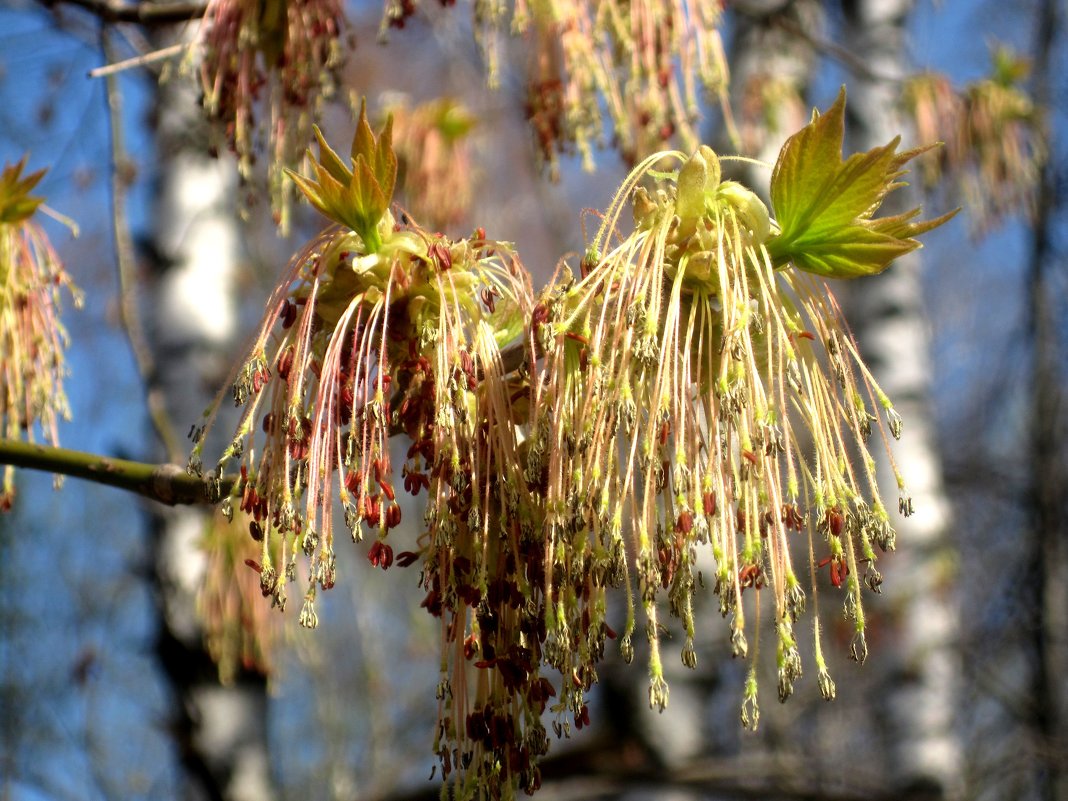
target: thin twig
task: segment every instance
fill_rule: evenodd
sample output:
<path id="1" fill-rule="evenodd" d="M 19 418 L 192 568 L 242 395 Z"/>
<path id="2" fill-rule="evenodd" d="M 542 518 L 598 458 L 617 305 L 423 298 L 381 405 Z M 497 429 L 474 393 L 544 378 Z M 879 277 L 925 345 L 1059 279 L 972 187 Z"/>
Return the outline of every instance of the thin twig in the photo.
<path id="1" fill-rule="evenodd" d="M 218 482 L 191 475 L 180 465 L 143 463 L 62 448 L 7 439 L 0 439 L 0 464 L 55 473 L 125 490 L 166 505 L 210 505 L 229 494 L 236 478 L 224 477 Z"/>
<path id="2" fill-rule="evenodd" d="M 163 396 L 154 379 L 156 367 L 137 306 L 134 283 L 135 263 L 134 248 L 125 211 L 126 181 L 123 168 L 128 159 L 124 146 L 122 112 L 122 98 L 117 77 L 110 75 L 106 78 L 106 97 L 108 108 L 112 163 L 111 189 L 113 229 L 119 280 L 121 322 L 127 334 L 146 394 L 146 402 L 150 418 L 170 460 L 177 461 L 182 458 L 183 450 L 167 412 Z M 107 30 L 101 30 L 101 41 L 105 59 L 110 62 L 113 54 Z"/>
<path id="3" fill-rule="evenodd" d="M 43 5 L 51 9 L 62 3 L 76 6 L 91 13 L 105 23 L 134 23 L 144 25 L 171 25 L 197 19 L 204 16 L 207 6 L 207 2 L 174 2 L 166 3 L 140 2 L 131 4 L 112 0 L 42 0 Z"/>
<path id="4" fill-rule="evenodd" d="M 796 21 L 783 15 L 778 15 L 773 18 L 772 23 L 803 40 L 815 50 L 836 60 L 858 77 L 877 82 L 902 83 L 904 77 L 873 70 L 861 56 L 851 50 L 825 38 L 817 36 Z"/>
<path id="5" fill-rule="evenodd" d="M 903 77 L 874 71 L 865 60 L 855 52 L 832 41 L 817 35 L 786 13 L 793 2 L 786 2 L 781 5 L 770 8 L 748 9 L 745 4 L 736 3 L 732 5 L 732 13 L 766 26 L 776 26 L 803 41 L 816 51 L 836 60 L 858 77 L 873 81 L 902 83 Z"/>
<path id="6" fill-rule="evenodd" d="M 120 61 L 95 68 L 89 71 L 88 76 L 92 78 L 107 77 L 129 69 L 145 66 L 166 59 L 180 55 L 190 47 L 190 43 L 180 43 L 144 54 Z"/>

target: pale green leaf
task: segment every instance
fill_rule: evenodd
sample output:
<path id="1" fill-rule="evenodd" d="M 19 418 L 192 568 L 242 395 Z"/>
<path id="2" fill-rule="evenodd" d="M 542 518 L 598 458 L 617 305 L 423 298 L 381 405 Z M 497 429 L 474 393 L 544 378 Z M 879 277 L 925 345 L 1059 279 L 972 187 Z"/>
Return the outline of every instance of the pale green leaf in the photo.
<path id="1" fill-rule="evenodd" d="M 897 154 L 898 139 L 842 160 L 841 153 L 844 134 L 845 89 L 824 115 L 814 111 L 812 122 L 786 141 L 771 176 L 771 200 L 780 231 L 766 246 L 777 267 L 792 263 L 800 269 L 826 276 L 845 278 L 879 273 L 898 257 L 921 246 L 913 237 L 944 223 L 953 213 L 926 222 L 907 222 L 920 213 L 918 208 L 897 216 L 879 220 L 873 218 L 888 193 L 905 184 L 897 181 L 906 162 L 928 148 L 920 148 Z"/>

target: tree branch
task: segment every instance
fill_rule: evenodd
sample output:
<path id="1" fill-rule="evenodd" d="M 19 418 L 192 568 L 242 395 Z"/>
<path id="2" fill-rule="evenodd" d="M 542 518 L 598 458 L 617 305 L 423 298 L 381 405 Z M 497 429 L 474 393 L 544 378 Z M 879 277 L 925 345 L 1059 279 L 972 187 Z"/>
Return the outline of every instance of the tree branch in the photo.
<path id="1" fill-rule="evenodd" d="M 52 472 L 122 489 L 166 505 L 213 505 L 218 498 L 228 495 L 235 481 L 234 477 L 223 477 L 215 487 L 211 480 L 189 474 L 184 467 L 174 464 L 155 464 L 138 462 L 68 449 L 7 439 L 0 439 L 0 463 L 23 468 Z"/>
<path id="2" fill-rule="evenodd" d="M 204 17 L 207 6 L 207 2 L 168 2 L 164 3 L 142 2 L 131 4 L 114 0 L 40 0 L 46 8 L 52 9 L 61 4 L 68 4 L 84 9 L 106 23 L 134 23 L 148 26 L 176 24 Z"/>
<path id="3" fill-rule="evenodd" d="M 218 481 L 189 474 L 185 467 L 171 463 L 158 464 L 139 462 L 57 447 L 11 439 L 0 438 L 0 464 L 55 473 L 125 490 L 165 505 L 213 505 L 231 493 L 237 478 L 223 475 Z M 526 348 L 520 343 L 504 349 L 501 354 L 507 373 L 519 369 L 526 357 Z M 404 435 L 398 424 L 391 427 L 392 435 Z"/>

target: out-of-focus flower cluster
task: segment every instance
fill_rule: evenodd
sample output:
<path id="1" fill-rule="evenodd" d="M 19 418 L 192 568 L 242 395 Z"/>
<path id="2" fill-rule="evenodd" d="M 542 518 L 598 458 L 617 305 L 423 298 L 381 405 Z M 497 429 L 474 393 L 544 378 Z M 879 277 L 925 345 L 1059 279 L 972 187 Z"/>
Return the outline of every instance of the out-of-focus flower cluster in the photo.
<path id="1" fill-rule="evenodd" d="M 751 76 L 745 81 L 740 93 L 738 135 L 740 149 L 743 154 L 750 155 L 760 154 L 769 140 L 780 141 L 803 124 L 808 115 L 808 108 L 804 98 L 802 88 L 794 78 L 761 71 Z"/>
<path id="2" fill-rule="evenodd" d="M 632 163 L 677 139 L 687 151 L 697 147 L 700 90 L 717 102 L 731 122 L 726 93 L 729 74 L 718 28 L 723 10 L 721 0 L 563 0 L 554 4 L 516 0 L 509 2 L 475 2 L 473 28 L 484 57 L 491 87 L 499 82 L 505 33 L 522 35 L 530 47 L 526 109 L 539 151 L 555 175 L 558 152 L 578 151 L 587 167 L 593 167 L 593 148 L 611 143 Z M 401 27 L 418 10 L 418 0 L 386 0 L 382 28 Z"/>
<path id="3" fill-rule="evenodd" d="M 281 621 L 260 598 L 259 547 L 249 539 L 247 526 L 232 517 L 228 518 L 217 511 L 205 525 L 201 546 L 206 558 L 207 571 L 197 597 L 197 610 L 204 629 L 207 649 L 218 669 L 220 682 L 225 685 L 231 684 L 243 670 L 269 676 L 274 666 L 274 653 L 281 635 Z"/>
<path id="4" fill-rule="evenodd" d="M 957 91 L 948 77 L 937 73 L 925 73 L 909 79 L 905 88 L 904 101 L 916 124 L 918 138 L 922 141 L 942 141 L 945 145 L 936 151 L 937 157 L 924 159 L 920 164 L 924 184 L 930 189 L 939 185 L 945 173 L 955 180 L 979 230 L 987 229 L 1005 216 L 1021 212 L 1029 215 L 1034 211 L 1035 195 L 1042 164 L 1046 157 L 1041 115 L 1022 86 L 1030 71 L 1030 63 L 1005 47 L 994 49 L 992 75 Z"/>
<path id="5" fill-rule="evenodd" d="M 3 437 L 34 442 L 36 424 L 51 444 L 58 445 L 58 421 L 71 416 L 62 381 L 66 373 L 64 351 L 68 343 L 66 331 L 59 319 L 64 289 L 71 294 L 77 306 L 81 304 L 81 295 L 74 287 L 44 231 L 32 218 L 44 200 L 29 194 L 43 177 L 44 170 L 22 177 L 24 159 L 17 164 L 5 166 L 0 176 L 0 386 L 0 422 Z M 13 467 L 6 466 L 0 491 L 0 510 L 10 509 L 14 494 Z"/>
<path id="6" fill-rule="evenodd" d="M 333 94 L 342 55 L 340 37 L 344 22 L 339 0 L 210 0 L 200 32 L 201 59 L 199 67 L 204 107 L 210 118 L 217 123 L 228 147 L 236 154 L 242 177 L 250 179 L 257 150 L 265 151 L 269 160 L 267 172 L 272 207 L 277 224 L 286 229 L 292 188 L 284 179 L 284 167 L 295 167 L 306 146 L 324 100 Z"/>
<path id="7" fill-rule="evenodd" d="M 446 230 L 460 222 L 470 207 L 475 174 L 471 156 L 470 134 L 476 123 L 475 117 L 460 103 L 447 97 L 414 106 L 400 99 L 388 104 L 386 110 L 393 118 L 393 142 L 398 160 L 398 201 L 422 224 L 432 230 Z"/>
<path id="8" fill-rule="evenodd" d="M 366 556 L 375 567 L 419 565 L 424 608 L 441 621 L 441 670 L 435 751 L 456 798 L 512 798 L 541 784 L 537 761 L 547 750 L 546 711 L 557 737 L 590 724 L 587 697 L 610 639 L 630 662 L 640 606 L 649 652 L 650 704 L 663 708 L 668 698 L 659 641 L 664 614 L 679 618 L 685 633 L 680 659 L 696 667 L 694 608 L 699 548 L 715 560 L 715 590 L 735 655 L 752 659 L 740 717 L 751 728 L 758 722 L 756 661 L 760 628 L 774 629 L 779 699 L 789 698 L 804 664 L 794 627 L 822 581 L 840 594 L 854 633 L 849 653 L 859 661 L 866 655 L 862 589 L 879 590 L 876 549 L 892 549 L 895 535 L 878 489 L 868 441 L 900 436 L 901 421 L 866 369 L 823 277 L 874 274 L 919 244 L 913 237 L 945 220 L 914 222 L 918 209 L 883 219 L 873 216 L 914 152 L 897 154 L 896 142 L 841 161 L 844 97 L 786 144 L 771 177 L 776 220 L 753 192 L 721 177 L 718 157 L 708 148 L 655 154 L 639 164 L 620 188 L 574 279 L 565 269 L 536 302 L 525 271 L 508 248 L 479 231 L 460 241 L 429 233 L 387 209 L 398 173 L 388 125 L 377 139 L 361 113 L 348 164 L 321 139 L 313 177 L 293 177 L 312 204 L 337 223 L 300 251 L 272 297 L 251 354 L 233 375 L 233 397 L 244 410 L 237 432 L 208 477 L 217 481 L 234 461 L 240 475 L 223 507 L 247 513 L 262 593 L 284 608 L 289 582 L 304 587 L 299 621 L 315 628 L 317 594 L 335 584 L 334 508 L 355 540 L 372 539 Z M 421 536 L 400 544 L 400 489 L 427 499 Z M 823 695 L 834 696 L 814 613 L 814 665 Z M 393 433 L 411 442 L 398 472 L 388 446 Z M 611 594 L 627 602 L 623 624 L 609 622 Z M 203 471 L 200 428 L 190 467 Z M 899 476 L 899 510 L 912 511 Z M 629 206 L 634 225 L 620 222 Z"/>

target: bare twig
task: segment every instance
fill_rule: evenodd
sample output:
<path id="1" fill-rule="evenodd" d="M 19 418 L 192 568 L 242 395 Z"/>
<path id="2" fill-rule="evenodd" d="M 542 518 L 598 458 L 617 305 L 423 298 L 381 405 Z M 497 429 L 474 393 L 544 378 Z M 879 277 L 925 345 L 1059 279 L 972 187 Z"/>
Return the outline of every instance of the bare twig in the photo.
<path id="1" fill-rule="evenodd" d="M 146 393 L 146 402 L 151 420 L 170 460 L 177 461 L 182 457 L 183 451 L 168 415 L 162 394 L 154 379 L 156 367 L 137 307 L 134 283 L 134 248 L 125 211 L 127 181 L 124 168 L 128 161 L 124 145 L 122 111 L 122 98 L 116 77 L 110 74 L 106 79 L 106 97 L 108 108 L 112 158 L 111 182 L 113 231 L 120 286 L 120 317 L 128 337 Z M 102 47 L 106 61 L 112 61 L 114 53 L 109 41 L 108 31 L 101 32 Z"/>
<path id="2" fill-rule="evenodd" d="M 94 78 L 110 76 L 129 69 L 145 66 L 166 59 L 181 55 L 192 45 L 188 43 L 181 43 L 147 53 L 92 69 L 88 72 L 89 77 Z"/>
<path id="3" fill-rule="evenodd" d="M 134 23 L 144 25 L 167 25 L 180 23 L 204 17 L 207 6 L 207 2 L 173 2 L 161 3 L 147 2 L 127 3 L 114 0 L 41 0 L 44 6 L 51 9 L 61 4 L 68 4 L 84 9 L 106 23 Z"/>
<path id="4" fill-rule="evenodd" d="M 734 3 L 731 7 L 732 13 L 764 24 L 778 27 L 808 44 L 812 49 L 839 62 L 856 76 L 869 80 L 896 83 L 902 82 L 902 77 L 875 71 L 858 53 L 816 34 L 785 12 L 793 3 L 788 1 L 771 7 L 759 3 L 753 8 L 744 3 Z"/>
<path id="5" fill-rule="evenodd" d="M 230 493 L 235 481 L 234 477 L 223 477 L 219 482 L 191 475 L 180 465 L 144 463 L 16 440 L 0 439 L 0 464 L 61 474 L 125 490 L 166 505 L 209 505 Z"/>
<path id="6" fill-rule="evenodd" d="M 777 15 L 772 22 L 789 33 L 802 39 L 816 51 L 836 60 L 858 77 L 873 81 L 892 83 L 901 83 L 904 77 L 875 70 L 857 53 L 832 41 L 814 34 L 795 21 L 783 15 Z"/>

